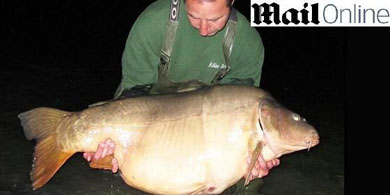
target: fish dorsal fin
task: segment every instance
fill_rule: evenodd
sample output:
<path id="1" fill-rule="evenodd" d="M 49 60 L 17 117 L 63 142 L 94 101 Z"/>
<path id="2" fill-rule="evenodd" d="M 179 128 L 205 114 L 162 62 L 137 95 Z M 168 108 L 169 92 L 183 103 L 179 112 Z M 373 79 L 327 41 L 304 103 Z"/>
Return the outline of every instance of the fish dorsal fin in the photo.
<path id="1" fill-rule="evenodd" d="M 249 167 L 248 167 L 245 179 L 245 184 L 243 185 L 248 185 L 251 179 L 252 175 L 252 171 L 258 158 L 261 153 L 263 147 L 263 143 L 261 140 L 257 145 L 255 149 L 252 154 L 252 157 Z"/>
<path id="2" fill-rule="evenodd" d="M 101 101 L 99 102 L 98 102 L 88 105 L 89 109 L 91 107 L 99 106 L 107 103 L 111 101 Z"/>

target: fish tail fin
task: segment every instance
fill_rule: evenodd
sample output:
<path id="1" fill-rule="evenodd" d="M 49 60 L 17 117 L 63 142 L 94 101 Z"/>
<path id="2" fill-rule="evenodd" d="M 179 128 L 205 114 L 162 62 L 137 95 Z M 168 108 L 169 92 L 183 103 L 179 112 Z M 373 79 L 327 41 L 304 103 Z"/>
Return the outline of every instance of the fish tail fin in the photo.
<path id="1" fill-rule="evenodd" d="M 34 154 L 32 169 L 29 176 L 31 177 L 33 190 L 35 190 L 41 187 L 48 182 L 65 162 L 69 158 L 77 151 L 64 151 L 58 144 L 57 139 L 58 133 L 56 130 L 62 118 L 71 113 L 56 109 L 40 107 L 17 115 L 19 116 L 25 135 L 28 140 L 36 139 L 36 144 Z"/>

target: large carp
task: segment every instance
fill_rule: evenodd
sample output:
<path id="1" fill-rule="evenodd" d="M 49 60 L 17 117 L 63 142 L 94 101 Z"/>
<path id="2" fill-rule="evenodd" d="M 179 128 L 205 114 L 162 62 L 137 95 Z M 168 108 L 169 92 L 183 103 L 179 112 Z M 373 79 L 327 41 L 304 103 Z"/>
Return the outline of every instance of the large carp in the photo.
<path id="1" fill-rule="evenodd" d="M 250 179 L 250 174 L 257 157 L 261 152 L 265 160 L 271 160 L 285 154 L 315 146 L 319 143 L 319 137 L 315 129 L 305 121 L 305 119 L 283 107 L 266 92 L 258 88 L 247 86 L 223 85 L 188 92 L 173 94 L 138 97 L 117 100 L 83 110 L 79 112 L 68 112 L 50 108 L 36 108 L 19 115 L 27 139 L 37 139 L 31 175 L 33 190 L 42 187 L 75 152 L 92 152 L 96 151 L 98 144 L 107 138 L 111 138 L 116 144 L 114 156 L 117 159 L 121 176 L 128 185 L 152 194 L 219 194 L 245 176 Z M 248 165 L 246 158 L 251 158 L 252 162 Z"/>

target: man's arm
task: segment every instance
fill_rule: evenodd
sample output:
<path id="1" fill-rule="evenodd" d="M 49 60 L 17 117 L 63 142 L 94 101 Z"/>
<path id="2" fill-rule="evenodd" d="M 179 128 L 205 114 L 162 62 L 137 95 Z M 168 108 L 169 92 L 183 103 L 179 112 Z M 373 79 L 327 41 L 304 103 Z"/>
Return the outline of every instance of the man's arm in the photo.
<path id="1" fill-rule="evenodd" d="M 147 37 L 143 37 L 139 31 L 138 27 L 136 22 L 127 39 L 125 47 L 122 58 L 122 77 L 121 82 L 116 91 L 114 97 L 116 99 L 122 95 L 125 90 L 128 90 L 136 86 L 146 86 L 149 84 L 154 83 L 157 77 L 157 66 L 160 58 L 156 55 L 155 50 L 147 41 Z"/>
<path id="2" fill-rule="evenodd" d="M 138 17 L 133 25 L 126 41 L 126 43 L 122 57 L 122 78 L 120 84 L 115 92 L 114 99 L 118 98 L 123 94 L 129 93 L 123 91 L 133 90 L 137 91 L 143 86 L 147 86 L 155 82 L 157 78 L 157 68 L 160 61 L 160 51 L 164 34 L 165 36 L 166 20 L 157 19 L 155 18 L 160 18 L 161 12 L 153 5 L 152 5 Z"/>
<path id="3" fill-rule="evenodd" d="M 150 89 L 151 89 L 151 85 L 137 85 L 129 89 L 125 89 L 119 94 L 118 95 L 116 99 L 119 99 L 133 97 L 137 97 L 142 96 L 149 95 Z"/>

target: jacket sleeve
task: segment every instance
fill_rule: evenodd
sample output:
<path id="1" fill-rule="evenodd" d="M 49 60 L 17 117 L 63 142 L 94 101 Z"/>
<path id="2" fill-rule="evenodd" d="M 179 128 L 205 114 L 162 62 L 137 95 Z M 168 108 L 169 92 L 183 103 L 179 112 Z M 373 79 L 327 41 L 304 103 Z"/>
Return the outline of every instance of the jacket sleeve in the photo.
<path id="1" fill-rule="evenodd" d="M 150 26 L 144 23 L 143 18 L 138 18 L 134 24 L 127 38 L 125 48 L 122 55 L 122 76 L 120 84 L 117 89 L 114 96 L 115 99 L 119 97 L 123 92 L 124 90 L 128 90 L 136 86 L 145 86 L 149 85 L 153 83 L 157 80 L 157 69 L 159 62 L 159 50 L 161 47 L 161 42 L 156 38 L 157 34 L 156 29 L 152 30 Z"/>

